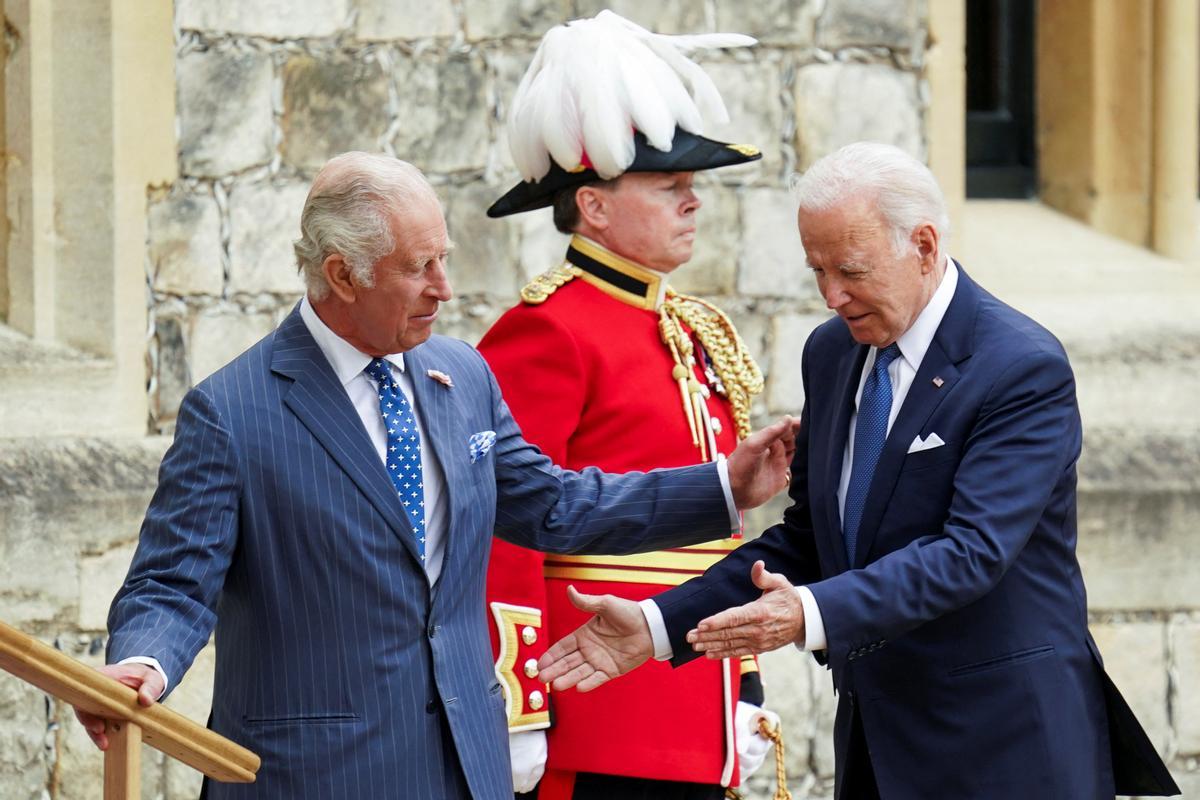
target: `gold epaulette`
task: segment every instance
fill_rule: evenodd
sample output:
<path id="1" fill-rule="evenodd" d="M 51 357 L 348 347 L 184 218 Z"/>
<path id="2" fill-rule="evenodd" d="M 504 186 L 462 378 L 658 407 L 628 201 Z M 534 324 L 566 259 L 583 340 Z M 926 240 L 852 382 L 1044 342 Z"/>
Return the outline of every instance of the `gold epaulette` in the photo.
<path id="1" fill-rule="evenodd" d="M 583 273 L 579 268 L 567 263 L 563 264 L 548 270 L 535 277 L 521 290 L 520 295 L 523 301 L 528 304 L 539 304 L 544 302 L 559 288 Z"/>
<path id="2" fill-rule="evenodd" d="M 762 373 L 728 316 L 714 305 L 702 299 L 668 290 L 668 296 L 664 305 L 670 314 L 688 326 L 703 347 L 730 403 L 739 440 L 750 434 L 750 415 L 751 397 L 762 392 L 764 385 Z"/>

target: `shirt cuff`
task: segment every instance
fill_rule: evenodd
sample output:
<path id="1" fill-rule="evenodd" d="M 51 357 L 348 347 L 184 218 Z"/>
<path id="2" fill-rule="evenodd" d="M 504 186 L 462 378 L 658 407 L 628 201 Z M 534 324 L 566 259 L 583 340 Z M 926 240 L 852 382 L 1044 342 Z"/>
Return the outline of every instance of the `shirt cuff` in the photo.
<path id="1" fill-rule="evenodd" d="M 662 661 L 669 661 L 673 656 L 673 651 L 660 609 L 652 599 L 646 599 L 638 602 L 649 628 L 652 640 L 655 660 Z"/>
<path id="2" fill-rule="evenodd" d="M 169 682 L 167 675 L 161 666 L 158 660 L 152 657 L 146 657 L 134 656 L 122 660 L 117 664 L 140 664 L 150 666 L 159 674 L 163 681 L 163 689 L 156 700 L 161 698 L 166 693 Z"/>
<path id="3" fill-rule="evenodd" d="M 805 628 L 805 638 L 803 643 L 797 642 L 797 646 L 807 652 L 827 649 L 827 638 L 820 610 L 813 594 L 806 586 L 796 587 L 803 608 Z"/>
<path id="4" fill-rule="evenodd" d="M 724 454 L 719 454 L 716 462 L 718 474 L 730 519 L 730 527 L 731 533 L 740 533 L 742 528 L 742 520 L 741 515 L 735 504 L 730 483 L 726 458 Z"/>

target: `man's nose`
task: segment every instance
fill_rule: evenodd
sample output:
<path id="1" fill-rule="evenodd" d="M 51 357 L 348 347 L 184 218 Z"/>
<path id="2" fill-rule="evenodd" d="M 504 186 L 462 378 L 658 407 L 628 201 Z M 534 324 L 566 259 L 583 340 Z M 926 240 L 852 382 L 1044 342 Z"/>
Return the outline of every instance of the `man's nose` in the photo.
<path id="1" fill-rule="evenodd" d="M 430 281 L 429 288 L 435 298 L 440 302 L 447 302 L 453 298 L 453 291 L 448 276 L 445 262 L 443 261 L 430 277 Z"/>

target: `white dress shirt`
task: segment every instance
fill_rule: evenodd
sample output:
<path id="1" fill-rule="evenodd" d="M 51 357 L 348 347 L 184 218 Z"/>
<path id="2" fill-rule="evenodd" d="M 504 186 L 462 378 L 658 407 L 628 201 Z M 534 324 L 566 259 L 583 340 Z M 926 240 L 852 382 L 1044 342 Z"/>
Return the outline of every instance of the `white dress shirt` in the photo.
<path id="1" fill-rule="evenodd" d="M 955 293 L 958 277 L 958 270 L 953 260 L 947 257 L 947 267 L 937 289 L 913 324 L 896 341 L 901 354 L 888 367 L 893 396 L 887 427 L 889 433 L 930 345 Z M 844 514 L 844 502 L 852 468 L 857 411 L 866 379 L 874 365 L 878 348 L 871 346 L 864 363 L 855 397 L 855 409 L 849 421 L 849 432 L 843 458 L 838 490 L 839 515 Z M 823 650 L 828 646 L 822 617 L 814 596 L 805 585 L 796 588 L 803 607 L 805 622 L 805 640 L 802 646 L 805 651 Z M 669 660 L 673 654 L 660 609 L 652 600 L 643 600 L 640 605 L 649 625 L 657 660 Z"/>

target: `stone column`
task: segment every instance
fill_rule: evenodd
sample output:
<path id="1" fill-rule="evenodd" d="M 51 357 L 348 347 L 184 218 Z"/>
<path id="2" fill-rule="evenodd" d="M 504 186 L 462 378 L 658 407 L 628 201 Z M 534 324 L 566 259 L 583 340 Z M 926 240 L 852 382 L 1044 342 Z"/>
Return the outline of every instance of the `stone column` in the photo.
<path id="1" fill-rule="evenodd" d="M 1154 136 L 1152 228 L 1151 246 L 1157 251 L 1170 257 L 1187 260 L 1197 253 L 1197 160 L 1200 138 L 1198 68 L 1198 15 L 1195 0 L 1156 0 L 1154 6 Z"/>

